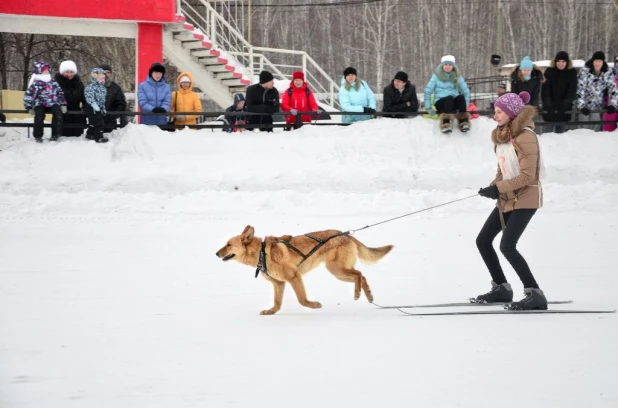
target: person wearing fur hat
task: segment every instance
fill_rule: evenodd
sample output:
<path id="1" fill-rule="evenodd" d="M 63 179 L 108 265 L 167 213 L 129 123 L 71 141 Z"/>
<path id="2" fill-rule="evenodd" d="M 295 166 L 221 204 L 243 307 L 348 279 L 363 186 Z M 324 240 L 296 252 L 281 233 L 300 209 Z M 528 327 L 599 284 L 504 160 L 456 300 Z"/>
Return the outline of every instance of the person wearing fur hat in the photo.
<path id="1" fill-rule="evenodd" d="M 243 131 L 245 128 L 238 128 L 237 125 L 246 123 L 246 115 L 237 114 L 235 115 L 229 115 L 225 117 L 226 122 L 235 126 L 225 127 L 224 131 L 229 133 L 235 131 Z M 233 105 L 232 105 L 226 109 L 226 112 L 239 113 L 246 111 L 245 104 L 246 103 L 245 96 L 241 93 L 236 93 L 233 98 Z"/>
<path id="2" fill-rule="evenodd" d="M 292 76 L 292 80 L 287 91 L 282 94 L 281 106 L 281 110 L 290 114 L 286 116 L 286 123 L 293 126 L 296 122 L 296 115 L 300 112 L 317 112 L 319 108 L 313 93 L 305 81 L 305 77 L 303 71 L 295 71 Z M 307 114 L 308 115 L 302 115 L 301 119 L 303 123 L 310 123 L 312 120 L 312 116 Z"/>
<path id="3" fill-rule="evenodd" d="M 579 121 L 601 121 L 601 114 L 597 112 L 591 112 L 604 109 L 606 103 L 604 99 L 607 95 L 607 113 L 615 113 L 618 101 L 618 93 L 613 72 L 609 67 L 605 60 L 605 55 L 602 51 L 598 51 L 593 54 L 592 58 L 585 63 L 584 67 L 580 69 L 578 76 L 578 80 L 576 101 L 575 105 L 581 112 L 578 116 Z M 591 129 L 598 132 L 602 129 L 601 125 L 584 125 L 580 127 Z"/>
<path id="4" fill-rule="evenodd" d="M 248 124 L 257 125 L 272 125 L 273 121 L 272 115 L 280 111 L 279 92 L 274 87 L 274 78 L 271 72 L 263 70 L 259 75 L 259 83 L 248 86 L 246 94 L 246 106 L 247 112 L 257 113 L 261 113 L 266 115 L 248 115 L 247 119 Z M 272 126 L 260 127 L 260 131 L 273 132 Z M 255 128 L 247 128 L 252 131 Z"/>
<path id="5" fill-rule="evenodd" d="M 529 56 L 525 56 L 517 67 L 516 66 L 511 75 L 511 92 L 518 94 L 518 93 L 526 91 L 530 96 L 530 100 L 528 104 L 533 106 L 538 107 L 540 100 L 540 94 L 543 78 L 543 74 L 534 64 Z"/>
<path id="6" fill-rule="evenodd" d="M 560 124 L 553 124 L 550 122 L 568 122 L 572 116 L 566 112 L 570 111 L 576 97 L 577 89 L 577 74 L 572 65 L 572 62 L 567 52 L 559 51 L 551 62 L 549 67 L 545 70 L 544 75 L 545 80 L 543 84 L 541 92 L 544 112 L 543 117 L 544 121 L 549 123 L 544 130 L 548 132 L 563 133 L 567 129 L 566 125 Z"/>
<path id="7" fill-rule="evenodd" d="M 607 112 L 603 114 L 603 121 L 607 121 L 612 123 L 604 123 L 602 129 L 605 132 L 611 132 L 617 129 L 618 112 L 610 113 Z M 612 70 L 615 80 L 616 87 L 618 91 L 618 54 L 616 54 L 614 58 L 614 66 Z M 605 95 L 605 104 L 610 110 L 609 105 L 609 97 Z"/>
<path id="8" fill-rule="evenodd" d="M 104 70 L 106 78 L 105 82 L 106 92 L 107 90 L 105 108 L 108 114 L 104 116 L 105 127 L 103 132 L 108 133 L 119 127 L 122 128 L 126 126 L 130 120 L 125 116 L 111 115 L 110 112 L 123 112 L 127 110 L 127 103 L 124 92 L 120 85 L 113 81 L 113 74 L 112 67 L 108 64 L 102 64 L 98 67 Z"/>
<path id="9" fill-rule="evenodd" d="M 75 62 L 68 60 L 60 63 L 59 72 L 55 74 L 55 79 L 62 89 L 67 103 L 67 111 L 82 111 L 85 104 L 84 89 L 84 85 L 78 73 Z M 80 137 L 86 127 L 86 116 L 83 114 L 63 114 L 63 123 L 62 136 L 69 137 Z"/>
<path id="10" fill-rule="evenodd" d="M 167 124 L 167 117 L 161 114 L 170 112 L 171 96 L 171 89 L 165 78 L 165 68 L 160 62 L 156 62 L 151 65 L 146 80 L 139 84 L 138 89 L 138 101 L 142 112 L 147 112 L 158 113 L 162 115 L 144 115 L 140 117 L 140 123 L 148 125 L 154 125 L 163 126 Z"/>
<path id="11" fill-rule="evenodd" d="M 84 92 L 86 104 L 85 108 L 88 118 L 88 129 L 85 137 L 98 143 L 104 143 L 109 140 L 103 136 L 104 125 L 104 121 L 103 117 L 106 113 L 105 107 L 106 99 L 105 74 L 103 69 L 97 67 L 92 70 L 90 75 L 91 81 L 86 87 Z"/>
<path id="12" fill-rule="evenodd" d="M 195 112 L 200 114 L 194 115 L 179 115 L 173 116 L 173 123 L 176 125 L 195 125 L 202 111 L 202 105 L 198 94 L 193 91 L 193 79 L 190 72 L 184 71 L 179 74 L 176 81 L 177 81 L 178 91 L 174 91 L 172 94 L 171 112 Z"/>
<path id="13" fill-rule="evenodd" d="M 417 112 L 419 106 L 415 86 L 410 83 L 407 73 L 400 71 L 395 74 L 394 78 L 389 85 L 386 86 L 383 91 L 383 112 Z M 399 118 L 403 118 L 408 117 L 403 115 L 383 115 L 386 117 Z"/>
<path id="14" fill-rule="evenodd" d="M 339 91 L 339 102 L 343 112 L 362 112 L 372 114 L 376 114 L 377 105 L 375 95 L 366 82 L 357 76 L 357 71 L 354 67 L 349 67 L 344 70 Z M 371 119 L 373 115 L 345 115 L 341 118 L 343 123 L 352 123 Z"/>
<path id="15" fill-rule="evenodd" d="M 443 133 L 450 133 L 452 130 L 451 120 L 457 119 L 459 123 L 459 129 L 463 132 L 467 132 L 470 128 L 470 115 L 467 111 L 467 107 L 470 102 L 470 91 L 456 64 L 455 57 L 451 55 L 446 55 L 441 58 L 441 62 L 437 67 L 431 77 L 425 89 L 424 96 L 424 102 L 425 108 L 431 116 L 436 115 L 436 111 L 440 115 L 441 124 L 440 128 Z M 433 94 L 435 112 L 431 104 Z"/>
<path id="16" fill-rule="evenodd" d="M 36 142 L 40 143 L 43 139 L 45 113 L 52 113 L 52 123 L 51 136 L 50 140 L 55 141 L 61 136 L 63 127 L 63 116 L 67 111 L 66 100 L 62 89 L 58 83 L 51 77 L 49 64 L 42 61 L 36 61 L 34 64 L 33 72 L 23 99 L 25 109 L 34 117 L 33 135 Z"/>
<path id="17" fill-rule="evenodd" d="M 476 297 L 475 301 L 480 303 L 513 302 L 513 289 L 505 276 L 493 245 L 494 238 L 502 231 L 500 250 L 517 274 L 523 284 L 525 296 L 521 301 L 510 303 L 507 308 L 519 310 L 547 309 L 547 300 L 534 277 L 527 262 L 517 250 L 517 243 L 537 210 L 542 207 L 543 194 L 540 180 L 543 172 L 542 161 L 538 138 L 534 130 L 534 118 L 537 114 L 537 108 L 528 105 L 530 96 L 526 91 L 519 94 L 507 93 L 496 100 L 494 118 L 498 125 L 493 131 L 491 137 L 497 158 L 497 174 L 489 186 L 479 190 L 480 195 L 497 201 L 497 205 L 492 211 L 477 237 L 476 245 L 492 277 L 490 292 Z"/>

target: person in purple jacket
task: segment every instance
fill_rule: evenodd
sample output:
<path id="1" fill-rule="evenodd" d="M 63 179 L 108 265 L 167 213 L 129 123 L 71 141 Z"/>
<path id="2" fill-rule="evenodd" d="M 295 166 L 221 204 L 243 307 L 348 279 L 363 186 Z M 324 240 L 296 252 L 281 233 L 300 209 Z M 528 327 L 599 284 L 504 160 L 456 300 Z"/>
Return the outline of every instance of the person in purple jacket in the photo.
<path id="1" fill-rule="evenodd" d="M 67 112 L 66 100 L 62 89 L 58 83 L 51 77 L 49 64 L 42 61 L 35 61 L 34 66 L 33 73 L 23 100 L 25 109 L 34 117 L 34 123 L 33 134 L 36 142 L 42 143 L 44 121 L 46 113 L 52 113 L 52 130 L 51 141 L 56 141 L 62 133 L 63 123 L 63 114 Z"/>

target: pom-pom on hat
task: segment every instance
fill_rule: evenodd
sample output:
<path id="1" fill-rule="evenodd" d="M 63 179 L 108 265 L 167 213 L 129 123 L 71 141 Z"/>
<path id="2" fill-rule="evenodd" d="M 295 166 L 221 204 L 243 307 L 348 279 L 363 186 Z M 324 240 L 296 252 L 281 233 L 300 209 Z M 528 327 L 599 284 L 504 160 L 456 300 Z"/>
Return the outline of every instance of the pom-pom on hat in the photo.
<path id="1" fill-rule="evenodd" d="M 510 119 L 514 119 L 522 110 L 525 106 L 530 100 L 530 95 L 527 91 L 523 91 L 518 94 L 512 93 L 507 93 L 499 97 L 495 102 L 494 106 L 500 109 L 508 115 Z"/>

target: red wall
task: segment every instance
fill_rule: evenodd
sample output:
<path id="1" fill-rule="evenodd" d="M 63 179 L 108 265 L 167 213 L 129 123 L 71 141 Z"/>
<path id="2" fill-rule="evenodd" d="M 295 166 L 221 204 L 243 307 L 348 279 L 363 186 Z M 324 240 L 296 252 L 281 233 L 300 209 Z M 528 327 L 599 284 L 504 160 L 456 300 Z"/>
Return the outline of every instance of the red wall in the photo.
<path id="1" fill-rule="evenodd" d="M 130 21 L 165 22 L 175 22 L 176 0 L 107 0 L 63 1 L 55 2 L 48 0 L 30 0 L 26 1 L 14 0 L 0 0 L 0 13 L 9 14 L 17 14 L 38 16 L 78 18 L 107 19 Z"/>

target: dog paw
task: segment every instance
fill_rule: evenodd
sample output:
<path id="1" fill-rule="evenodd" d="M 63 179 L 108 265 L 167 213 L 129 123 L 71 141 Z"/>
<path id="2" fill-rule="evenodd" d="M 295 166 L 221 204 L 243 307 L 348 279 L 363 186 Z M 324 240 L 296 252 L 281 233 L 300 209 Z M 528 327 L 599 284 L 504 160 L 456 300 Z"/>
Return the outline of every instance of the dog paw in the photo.
<path id="1" fill-rule="evenodd" d="M 262 310 L 260 313 L 260 315 L 272 315 L 276 313 L 277 311 L 278 310 L 269 309 L 267 310 Z"/>
<path id="2" fill-rule="evenodd" d="M 308 305 L 308 307 L 315 309 L 317 309 L 322 308 L 322 304 L 318 302 L 309 302 Z"/>
<path id="3" fill-rule="evenodd" d="M 360 292 L 356 293 L 354 295 L 354 300 L 358 300 L 360 297 Z"/>
<path id="4" fill-rule="evenodd" d="M 374 299 L 374 297 L 370 294 L 366 294 L 367 300 L 370 302 L 368 303 L 373 303 Z"/>

